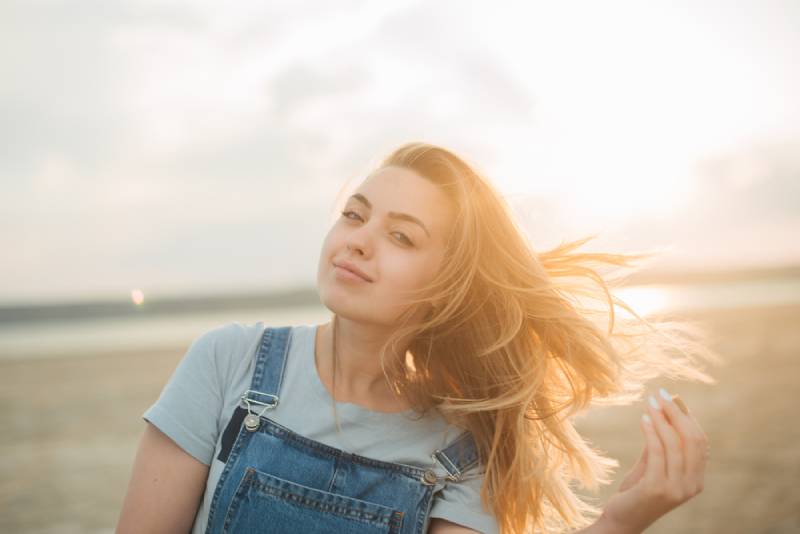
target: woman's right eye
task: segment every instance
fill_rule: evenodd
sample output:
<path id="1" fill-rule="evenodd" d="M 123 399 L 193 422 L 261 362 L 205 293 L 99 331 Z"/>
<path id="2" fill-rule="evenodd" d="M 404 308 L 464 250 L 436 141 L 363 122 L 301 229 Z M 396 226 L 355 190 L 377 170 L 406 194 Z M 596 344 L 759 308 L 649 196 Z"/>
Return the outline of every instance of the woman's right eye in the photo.
<path id="1" fill-rule="evenodd" d="M 342 215 L 347 218 L 352 218 L 347 216 L 349 215 L 347 214 L 354 214 L 360 219 L 362 218 L 355 212 L 351 210 L 347 210 L 349 211 L 345 211 L 341 212 Z"/>

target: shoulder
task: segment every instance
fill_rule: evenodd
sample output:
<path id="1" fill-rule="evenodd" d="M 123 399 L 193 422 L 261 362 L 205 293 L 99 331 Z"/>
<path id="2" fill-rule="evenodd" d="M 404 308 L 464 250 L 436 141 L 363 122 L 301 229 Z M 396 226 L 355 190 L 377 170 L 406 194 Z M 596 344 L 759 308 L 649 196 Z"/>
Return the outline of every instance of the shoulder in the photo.
<path id="1" fill-rule="evenodd" d="M 243 349 L 257 342 L 267 327 L 264 323 L 260 321 L 253 323 L 242 323 L 238 321 L 231 321 L 203 331 L 192 343 L 222 358 L 241 354 Z"/>
<path id="2" fill-rule="evenodd" d="M 453 483 L 448 483 L 436 497 L 430 516 L 447 520 L 476 530 L 480 532 L 495 534 L 499 533 L 499 524 L 492 512 L 483 504 L 481 497 L 481 489 L 485 479 L 485 474 L 480 466 L 476 465 L 465 471 L 461 481 Z"/>
<path id="3" fill-rule="evenodd" d="M 263 322 L 259 321 L 254 323 L 242 323 L 238 321 L 229 321 L 204 330 L 193 339 L 184 357 L 184 365 L 192 367 L 203 367 L 216 376 L 221 389 L 233 379 L 235 374 L 247 366 L 248 355 L 254 351 L 266 326 Z"/>
<path id="4" fill-rule="evenodd" d="M 260 335 L 266 327 L 264 323 L 260 321 L 253 323 L 242 323 L 238 321 L 231 321 L 213 327 L 202 332 L 198 339 L 224 349 L 240 343 L 244 340 L 255 335 Z"/>
<path id="5" fill-rule="evenodd" d="M 232 401 L 231 389 L 242 379 L 247 368 L 246 344 L 263 329 L 263 324 L 246 325 L 238 322 L 228 322 L 205 330 L 195 337 L 164 387 L 158 399 L 143 415 L 144 419 L 157 427 L 190 454 L 206 465 L 210 465 L 223 417 Z"/>
<path id="6" fill-rule="evenodd" d="M 194 342 L 213 359 L 221 377 L 226 378 L 231 378 L 231 373 L 246 372 L 246 368 L 250 368 L 266 330 L 288 329 L 291 337 L 296 337 L 299 344 L 313 342 L 313 328 L 306 325 L 273 325 L 260 321 L 244 323 L 237 321 L 230 321 L 204 331 Z"/>

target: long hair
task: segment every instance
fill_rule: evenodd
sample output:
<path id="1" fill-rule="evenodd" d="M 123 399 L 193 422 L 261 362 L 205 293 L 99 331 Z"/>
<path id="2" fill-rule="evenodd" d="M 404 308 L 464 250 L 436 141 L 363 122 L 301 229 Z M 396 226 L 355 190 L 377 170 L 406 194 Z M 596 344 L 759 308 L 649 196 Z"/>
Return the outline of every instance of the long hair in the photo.
<path id="1" fill-rule="evenodd" d="M 382 160 L 378 167 L 398 166 L 410 169 L 440 187 L 454 207 L 456 216 L 441 269 L 429 285 L 409 296 L 409 305 L 379 356 L 387 382 L 421 414 L 434 407 L 451 423 L 472 432 L 484 477 L 481 489 L 482 504 L 495 515 L 503 533 L 548 532 L 589 525 L 603 510 L 581 499 L 570 486 L 574 481 L 591 490 L 612 482 L 612 470 L 620 465 L 591 447 L 576 431 L 571 418 L 592 406 L 629 404 L 641 399 L 645 382 L 659 376 L 716 383 L 699 365 L 701 361 L 718 362 L 721 358 L 705 343 L 703 329 L 688 320 L 645 320 L 611 292 L 612 276 L 605 280 L 593 266 L 635 267 L 635 261 L 651 257 L 653 253 L 633 254 L 588 253 L 576 250 L 595 236 L 561 244 L 549 251 L 536 252 L 501 195 L 468 161 L 441 147 L 418 141 L 402 145 Z M 633 318 L 615 317 L 614 305 L 627 310 Z M 399 342 L 409 346 L 404 356 L 392 356 Z"/>

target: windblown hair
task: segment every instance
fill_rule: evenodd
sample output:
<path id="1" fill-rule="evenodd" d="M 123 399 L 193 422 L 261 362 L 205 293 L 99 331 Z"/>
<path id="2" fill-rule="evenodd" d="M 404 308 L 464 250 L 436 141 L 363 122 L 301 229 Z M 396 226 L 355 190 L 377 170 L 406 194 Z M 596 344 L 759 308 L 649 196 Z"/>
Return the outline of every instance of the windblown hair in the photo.
<path id="1" fill-rule="evenodd" d="M 629 404 L 641 399 L 645 382 L 659 376 L 716 383 L 699 365 L 701 360 L 722 361 L 705 343 L 702 328 L 690 321 L 644 319 L 611 292 L 612 276 L 605 280 L 594 267 L 601 264 L 635 268 L 635 261 L 655 255 L 578 252 L 579 247 L 595 236 L 561 244 L 549 251 L 536 252 L 500 193 L 471 164 L 444 148 L 414 141 L 396 148 L 377 167 L 398 166 L 411 170 L 440 187 L 454 207 L 456 217 L 440 271 L 428 286 L 408 298 L 410 304 L 380 355 L 387 382 L 421 414 L 435 406 L 448 421 L 471 432 L 477 446 L 483 478 L 481 501 L 496 517 L 503 533 L 557 532 L 590 524 L 603 510 L 582 500 L 571 487 L 573 481 L 591 490 L 612 482 L 612 470 L 620 465 L 591 447 L 576 430 L 571 418 L 592 406 Z M 400 342 L 408 346 L 405 357 L 391 357 Z M 634 318 L 615 317 L 615 304 L 628 311 Z M 427 310 L 424 321 L 410 320 L 421 315 L 420 308 Z"/>

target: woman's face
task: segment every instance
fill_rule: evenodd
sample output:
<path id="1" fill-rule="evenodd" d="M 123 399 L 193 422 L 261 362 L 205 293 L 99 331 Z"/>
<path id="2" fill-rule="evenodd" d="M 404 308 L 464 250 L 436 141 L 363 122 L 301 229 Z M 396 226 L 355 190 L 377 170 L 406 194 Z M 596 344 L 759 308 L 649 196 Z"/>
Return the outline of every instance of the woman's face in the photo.
<path id="1" fill-rule="evenodd" d="M 438 187 L 411 170 L 391 165 L 378 170 L 369 176 L 347 200 L 340 216 L 332 226 L 323 242 L 318 268 L 317 283 L 322 303 L 339 316 L 361 322 L 391 326 L 408 305 L 404 293 L 425 286 L 439 270 L 445 252 L 445 243 L 454 215 L 448 199 Z M 335 264 L 347 262 L 363 273 L 370 281 L 355 277 Z"/>

